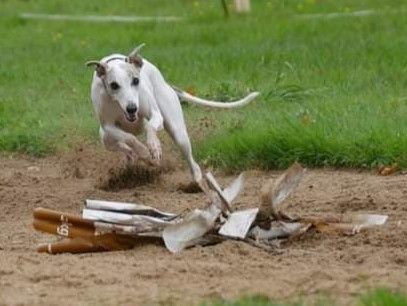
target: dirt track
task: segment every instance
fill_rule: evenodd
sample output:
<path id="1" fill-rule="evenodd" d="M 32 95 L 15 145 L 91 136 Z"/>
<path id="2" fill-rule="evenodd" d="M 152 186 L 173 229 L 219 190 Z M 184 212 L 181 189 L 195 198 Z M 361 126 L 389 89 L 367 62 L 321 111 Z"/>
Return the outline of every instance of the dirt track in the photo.
<path id="1" fill-rule="evenodd" d="M 161 245 L 145 245 L 129 251 L 91 254 L 51 256 L 34 252 L 36 245 L 54 239 L 50 236 L 34 232 L 31 226 L 33 208 L 41 206 L 69 212 L 79 212 L 84 199 L 91 198 L 118 200 L 149 204 L 168 211 L 179 212 L 203 204 L 203 194 L 186 194 L 178 190 L 180 184 L 188 182 L 189 177 L 185 166 L 176 159 L 168 162 L 163 174 L 141 168 L 135 175 L 118 171 L 123 167 L 121 156 L 90 148 L 70 155 L 41 159 L 30 159 L 22 157 L 0 157 L 0 305 L 85 305 L 196 304 L 202 300 L 221 297 L 232 298 L 247 294 L 262 294 L 279 299 L 301 296 L 309 300 L 322 295 L 331 295 L 342 304 L 346 304 L 353 296 L 367 289 L 379 286 L 407 289 L 407 174 L 384 177 L 368 172 L 317 170 L 310 170 L 300 187 L 288 201 L 290 211 L 312 214 L 355 212 L 387 213 L 390 218 L 387 226 L 351 237 L 329 236 L 312 233 L 282 246 L 283 254 L 273 255 L 242 243 L 231 241 L 214 246 L 187 250 L 179 255 L 172 255 Z M 256 192 L 266 177 L 279 175 L 277 172 L 266 173 L 257 171 L 246 172 L 247 184 L 237 204 L 240 207 L 254 207 L 258 201 Z M 232 178 L 216 173 L 222 183 Z"/>

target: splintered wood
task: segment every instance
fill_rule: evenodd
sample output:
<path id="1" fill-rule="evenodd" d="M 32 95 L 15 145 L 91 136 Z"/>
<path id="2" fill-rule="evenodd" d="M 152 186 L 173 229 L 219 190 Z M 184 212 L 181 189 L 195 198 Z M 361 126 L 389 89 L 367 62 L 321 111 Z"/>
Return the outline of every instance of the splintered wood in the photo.
<path id="1" fill-rule="evenodd" d="M 210 172 L 205 175 L 206 182 L 209 187 L 205 192 L 210 202 L 205 208 L 195 210 L 183 216 L 158 210 L 152 207 L 138 204 L 93 200 L 86 200 L 82 215 L 70 214 L 43 208 L 36 208 L 33 213 L 34 217 L 33 225 L 36 230 L 62 237 L 62 240 L 39 246 L 38 251 L 52 254 L 63 253 L 77 253 L 122 250 L 126 250 L 145 243 L 162 243 L 171 253 L 177 253 L 187 248 L 199 245 L 212 245 L 228 239 L 234 239 L 268 251 L 275 251 L 281 243 L 288 239 L 301 235 L 310 230 L 325 234 L 354 235 L 365 229 L 385 224 L 388 217 L 384 215 L 365 214 L 343 215 L 334 217 L 308 216 L 291 217 L 284 212 L 283 203 L 298 186 L 306 171 L 296 162 L 276 180 L 271 179 L 264 184 L 259 196 L 259 207 L 235 211 L 232 204 L 242 189 L 244 183 L 243 174 L 239 175 L 230 185 L 223 189 Z"/>

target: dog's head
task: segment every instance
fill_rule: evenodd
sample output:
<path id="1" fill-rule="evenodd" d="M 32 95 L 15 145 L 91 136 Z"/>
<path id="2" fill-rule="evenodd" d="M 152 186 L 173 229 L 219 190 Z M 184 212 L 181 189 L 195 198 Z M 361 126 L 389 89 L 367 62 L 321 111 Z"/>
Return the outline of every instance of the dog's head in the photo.
<path id="1" fill-rule="evenodd" d="M 125 116 L 128 121 L 132 122 L 136 121 L 138 117 L 137 115 L 139 107 L 139 93 L 140 73 L 143 61 L 138 53 L 143 44 L 132 51 L 127 57 L 121 58 L 113 58 L 113 59 L 101 62 L 97 61 L 90 61 L 85 64 L 88 66 L 94 66 L 96 74 L 101 80 L 103 82 L 106 92 L 112 99 L 118 103 L 123 111 Z"/>

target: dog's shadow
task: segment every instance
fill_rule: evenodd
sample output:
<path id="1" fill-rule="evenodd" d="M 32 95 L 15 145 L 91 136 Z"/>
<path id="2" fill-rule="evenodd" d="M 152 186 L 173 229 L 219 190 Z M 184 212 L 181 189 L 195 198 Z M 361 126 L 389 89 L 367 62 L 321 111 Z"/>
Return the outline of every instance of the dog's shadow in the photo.
<path id="1" fill-rule="evenodd" d="M 118 191 L 124 189 L 129 189 L 150 184 L 157 182 L 161 174 L 164 172 L 162 168 L 158 167 L 158 168 L 151 167 L 141 164 L 130 165 L 132 164 L 127 164 L 124 166 L 118 167 L 114 167 L 109 169 L 107 174 L 100 177 L 97 183 L 97 188 L 106 191 Z"/>

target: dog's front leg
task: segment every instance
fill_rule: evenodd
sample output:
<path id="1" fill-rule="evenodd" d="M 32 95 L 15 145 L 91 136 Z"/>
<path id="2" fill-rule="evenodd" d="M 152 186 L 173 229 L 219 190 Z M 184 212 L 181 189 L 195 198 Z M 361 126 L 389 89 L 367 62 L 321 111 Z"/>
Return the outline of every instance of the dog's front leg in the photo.
<path id="1" fill-rule="evenodd" d="M 105 125 L 100 127 L 100 136 L 103 143 L 106 149 L 113 151 L 120 151 L 124 153 L 128 161 L 134 161 L 140 158 L 148 164 L 157 165 L 156 161 L 151 159 L 149 151 L 143 143 L 142 143 L 133 135 L 124 131 L 113 125 Z"/>
<path id="2" fill-rule="evenodd" d="M 145 125 L 146 134 L 147 138 L 147 146 L 153 159 L 157 161 L 161 159 L 162 155 L 162 150 L 160 140 L 159 140 L 157 135 L 157 131 L 153 128 L 147 122 Z"/>
<path id="3" fill-rule="evenodd" d="M 157 135 L 158 131 L 163 129 L 163 118 L 159 110 L 154 107 L 152 107 L 149 120 L 144 119 L 144 127 L 146 131 L 147 141 L 147 146 L 150 151 L 151 155 L 154 160 L 159 161 L 162 156 L 162 150 L 160 141 Z"/>

